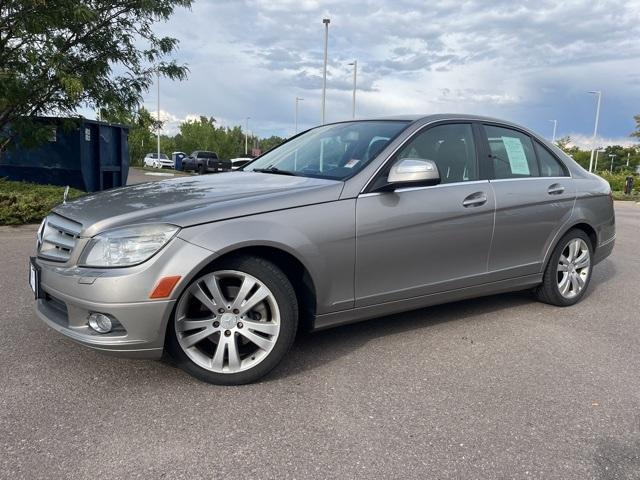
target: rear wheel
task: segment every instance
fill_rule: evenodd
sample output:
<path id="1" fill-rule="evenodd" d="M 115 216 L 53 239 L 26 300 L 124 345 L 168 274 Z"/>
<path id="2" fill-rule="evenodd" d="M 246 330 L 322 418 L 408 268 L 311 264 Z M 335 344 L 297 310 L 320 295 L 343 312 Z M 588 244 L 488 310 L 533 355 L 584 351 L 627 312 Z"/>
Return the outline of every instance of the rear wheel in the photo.
<path id="1" fill-rule="evenodd" d="M 285 274 L 272 263 L 258 257 L 240 257 L 222 261 L 213 270 L 198 277 L 185 289 L 177 303 L 173 319 L 168 328 L 168 343 L 169 351 L 183 369 L 200 380 L 215 384 L 234 385 L 252 382 L 264 376 L 278 364 L 289 349 L 294 340 L 298 321 L 298 308 L 294 290 Z"/>
<path id="2" fill-rule="evenodd" d="M 578 302 L 584 295 L 591 279 L 593 249 L 588 235 L 582 230 L 575 229 L 568 232 L 557 244 L 551 256 L 543 277 L 543 282 L 536 290 L 536 296 L 542 302 L 560 306 L 569 306 Z"/>
<path id="3" fill-rule="evenodd" d="M 205 168 L 204 164 L 199 164 L 198 167 L 198 173 L 202 175 L 205 174 Z"/>

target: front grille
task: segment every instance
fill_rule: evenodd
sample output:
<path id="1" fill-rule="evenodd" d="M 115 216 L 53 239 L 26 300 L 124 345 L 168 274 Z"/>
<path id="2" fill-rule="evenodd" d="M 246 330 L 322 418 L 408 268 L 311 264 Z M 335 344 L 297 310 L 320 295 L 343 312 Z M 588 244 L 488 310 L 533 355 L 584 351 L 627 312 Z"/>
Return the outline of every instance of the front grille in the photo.
<path id="1" fill-rule="evenodd" d="M 68 261 L 78 240 L 82 227 L 80 223 L 73 221 L 59 215 L 52 213 L 46 218 L 42 229 L 38 235 L 38 256 L 51 261 L 64 262 Z"/>

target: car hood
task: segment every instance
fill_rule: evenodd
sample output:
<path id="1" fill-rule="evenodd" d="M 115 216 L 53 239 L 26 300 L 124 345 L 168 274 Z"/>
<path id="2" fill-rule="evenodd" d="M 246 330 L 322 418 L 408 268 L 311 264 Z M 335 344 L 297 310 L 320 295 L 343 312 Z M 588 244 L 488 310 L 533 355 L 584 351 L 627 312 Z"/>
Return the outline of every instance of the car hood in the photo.
<path id="1" fill-rule="evenodd" d="M 90 237 L 105 230 L 138 223 L 163 222 L 185 227 L 225 219 L 337 200 L 344 184 L 339 181 L 303 177 L 239 171 L 210 175 L 185 177 L 145 183 L 119 188 L 90 195 L 56 206 L 54 212 L 83 224 L 81 236 Z"/>

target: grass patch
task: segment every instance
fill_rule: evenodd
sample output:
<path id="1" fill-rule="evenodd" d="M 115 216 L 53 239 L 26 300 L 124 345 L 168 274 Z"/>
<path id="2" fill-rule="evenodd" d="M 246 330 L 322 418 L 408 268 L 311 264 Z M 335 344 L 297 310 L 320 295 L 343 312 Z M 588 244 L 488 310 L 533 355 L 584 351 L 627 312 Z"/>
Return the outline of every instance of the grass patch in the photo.
<path id="1" fill-rule="evenodd" d="M 12 181 L 0 178 L 0 225 L 19 225 L 31 223 L 39 223 L 50 211 L 53 207 L 62 202 L 65 187 L 50 185 L 44 185 L 26 182 Z M 70 188 L 69 190 L 68 199 L 74 198 L 87 194 L 82 191 Z"/>
<path id="2" fill-rule="evenodd" d="M 640 192 L 636 190 L 635 190 L 629 195 L 625 195 L 623 191 L 613 191 L 613 196 L 614 200 L 623 201 L 633 201 L 640 202 Z"/>

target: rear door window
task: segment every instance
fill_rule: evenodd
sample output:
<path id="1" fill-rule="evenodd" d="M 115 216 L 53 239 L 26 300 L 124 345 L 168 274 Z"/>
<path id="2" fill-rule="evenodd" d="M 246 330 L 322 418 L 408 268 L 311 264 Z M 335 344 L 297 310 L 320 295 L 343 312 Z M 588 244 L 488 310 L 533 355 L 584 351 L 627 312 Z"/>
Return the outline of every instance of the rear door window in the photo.
<path id="1" fill-rule="evenodd" d="M 518 131 L 512 129 L 490 125 L 484 125 L 491 156 L 492 165 L 494 173 L 493 178 L 498 179 L 502 179 L 536 177 L 540 174 L 533 143 L 529 136 Z"/>

